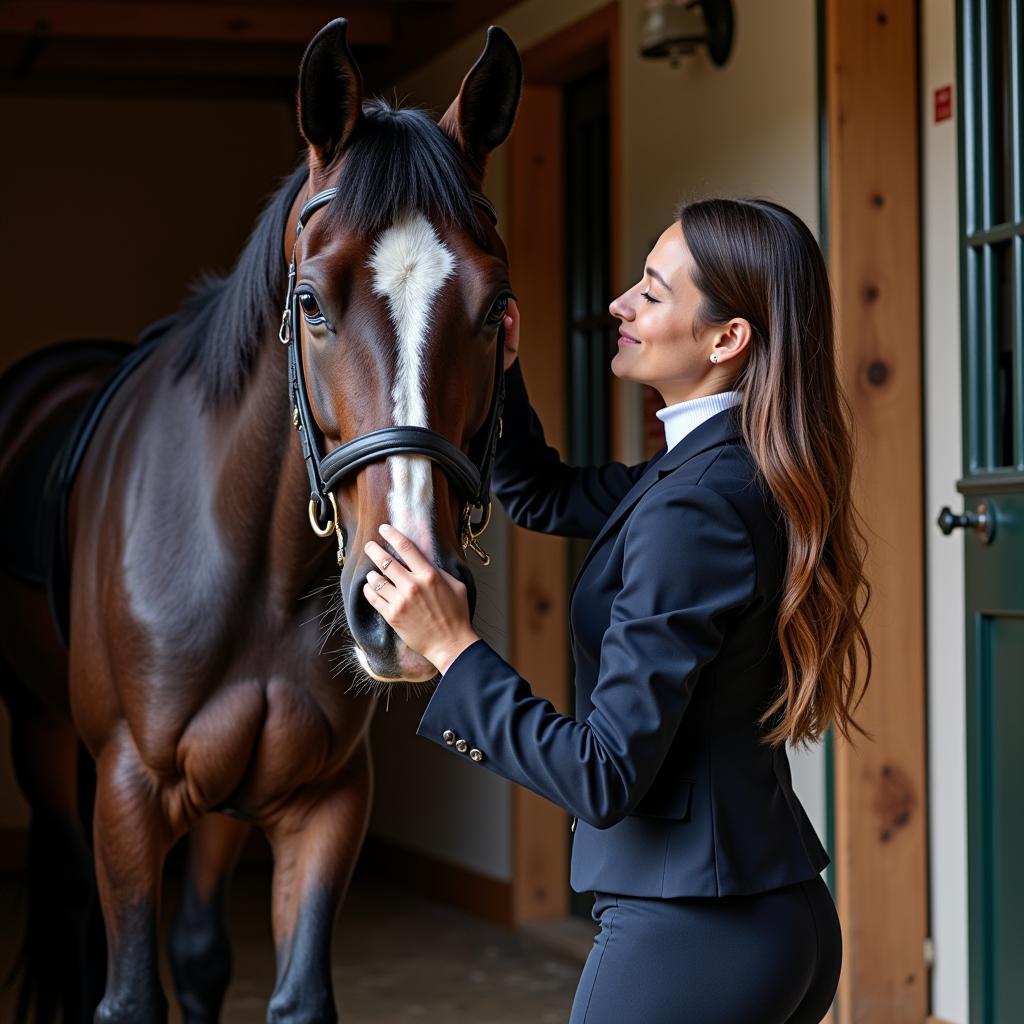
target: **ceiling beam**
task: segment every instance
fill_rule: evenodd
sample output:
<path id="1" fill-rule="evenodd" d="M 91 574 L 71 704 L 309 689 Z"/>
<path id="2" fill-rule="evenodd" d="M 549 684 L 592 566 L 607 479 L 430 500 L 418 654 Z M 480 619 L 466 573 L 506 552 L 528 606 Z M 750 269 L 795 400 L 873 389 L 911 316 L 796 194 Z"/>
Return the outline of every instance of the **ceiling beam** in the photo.
<path id="1" fill-rule="evenodd" d="M 259 5 L 236 3 L 132 3 L 55 0 L 11 0 L 0 5 L 0 35 L 27 37 L 181 41 L 293 44 L 306 44 L 331 17 L 331 8 L 306 4 Z M 395 13 L 378 5 L 376 9 L 361 7 L 349 26 L 349 44 L 355 47 L 385 47 L 395 42 Z"/>
<path id="2" fill-rule="evenodd" d="M 393 73 L 388 76 L 388 85 L 399 79 L 472 33 L 477 33 L 481 51 L 485 41 L 485 30 L 490 23 L 500 22 L 500 15 L 521 0 L 475 0 L 471 3 L 454 3 L 447 10 L 430 12 L 413 7 L 403 10 L 399 15 L 396 44 L 389 55 L 389 63 Z"/>

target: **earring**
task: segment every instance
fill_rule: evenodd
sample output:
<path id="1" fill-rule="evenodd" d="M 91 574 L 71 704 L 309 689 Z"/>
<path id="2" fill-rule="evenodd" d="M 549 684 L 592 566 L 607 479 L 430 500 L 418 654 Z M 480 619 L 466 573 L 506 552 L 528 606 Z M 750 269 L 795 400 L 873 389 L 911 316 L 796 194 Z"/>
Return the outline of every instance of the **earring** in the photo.
<path id="1" fill-rule="evenodd" d="M 717 363 L 718 361 L 718 357 L 717 353 L 712 353 L 710 357 L 710 361 L 713 363 Z"/>

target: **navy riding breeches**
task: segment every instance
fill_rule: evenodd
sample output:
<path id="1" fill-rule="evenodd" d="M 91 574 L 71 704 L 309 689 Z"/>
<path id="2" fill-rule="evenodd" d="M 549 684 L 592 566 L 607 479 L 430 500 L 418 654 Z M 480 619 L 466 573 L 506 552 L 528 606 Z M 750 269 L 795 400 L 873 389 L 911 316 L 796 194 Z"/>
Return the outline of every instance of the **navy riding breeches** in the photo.
<path id="1" fill-rule="evenodd" d="M 600 926 L 577 988 L 569 1024 L 818 1024 L 828 1011 L 838 985 L 842 955 L 842 938 L 838 916 L 830 892 L 820 875 L 810 880 L 750 895 L 715 897 L 643 898 L 597 892 L 592 914 Z"/>

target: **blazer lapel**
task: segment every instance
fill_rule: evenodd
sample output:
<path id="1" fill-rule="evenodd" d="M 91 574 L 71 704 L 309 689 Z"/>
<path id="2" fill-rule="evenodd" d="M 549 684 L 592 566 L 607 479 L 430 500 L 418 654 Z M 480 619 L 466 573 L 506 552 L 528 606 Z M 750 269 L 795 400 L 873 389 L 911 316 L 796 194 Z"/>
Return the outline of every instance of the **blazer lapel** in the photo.
<path id="1" fill-rule="evenodd" d="M 584 570 L 605 538 L 613 532 L 646 492 L 659 480 L 707 449 L 727 443 L 742 436 L 737 407 L 730 407 L 709 417 L 691 431 L 668 452 L 664 447 L 652 457 L 641 476 L 616 506 L 592 542 L 581 564 L 570 592 L 570 601 Z"/>

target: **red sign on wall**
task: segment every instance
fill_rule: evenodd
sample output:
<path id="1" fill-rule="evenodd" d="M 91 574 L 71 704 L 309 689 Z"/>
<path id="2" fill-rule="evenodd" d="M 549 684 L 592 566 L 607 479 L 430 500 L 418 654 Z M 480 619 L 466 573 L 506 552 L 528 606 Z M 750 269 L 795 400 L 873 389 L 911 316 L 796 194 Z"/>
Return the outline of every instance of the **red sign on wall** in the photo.
<path id="1" fill-rule="evenodd" d="M 938 88 L 934 92 L 934 122 L 938 123 L 952 118 L 952 85 L 946 85 Z"/>

